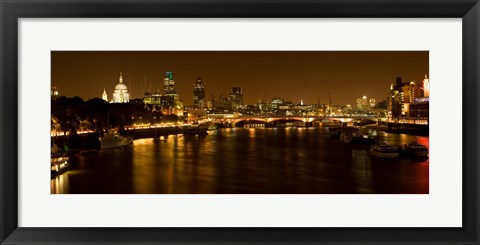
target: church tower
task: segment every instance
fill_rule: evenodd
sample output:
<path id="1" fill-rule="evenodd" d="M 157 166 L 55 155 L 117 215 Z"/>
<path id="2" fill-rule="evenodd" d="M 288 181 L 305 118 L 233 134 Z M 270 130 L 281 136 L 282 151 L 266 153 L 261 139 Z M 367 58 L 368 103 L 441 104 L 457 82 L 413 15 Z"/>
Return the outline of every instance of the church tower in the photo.
<path id="1" fill-rule="evenodd" d="M 103 100 L 108 102 L 108 98 L 105 88 L 102 95 L 102 98 Z"/>

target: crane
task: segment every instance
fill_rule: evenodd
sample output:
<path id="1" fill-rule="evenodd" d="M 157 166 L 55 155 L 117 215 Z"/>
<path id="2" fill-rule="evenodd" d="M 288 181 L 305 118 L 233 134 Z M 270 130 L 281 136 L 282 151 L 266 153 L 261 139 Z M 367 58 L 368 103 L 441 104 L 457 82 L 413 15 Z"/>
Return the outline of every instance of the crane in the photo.
<path id="1" fill-rule="evenodd" d="M 324 107 L 320 105 L 321 90 L 319 90 L 319 94 L 317 102 L 317 113 L 322 114 L 324 114 L 323 108 Z"/>
<path id="2" fill-rule="evenodd" d="M 212 105 L 213 109 L 215 106 L 215 101 L 213 93 L 211 93 Z"/>
<path id="3" fill-rule="evenodd" d="M 320 105 L 321 89 L 320 91 L 319 89 L 319 94 L 317 102 L 318 105 Z"/>
<path id="4" fill-rule="evenodd" d="M 331 93 L 327 92 L 329 100 L 329 106 L 328 111 L 329 117 L 331 114 L 331 103 L 332 105 L 330 94 Z"/>

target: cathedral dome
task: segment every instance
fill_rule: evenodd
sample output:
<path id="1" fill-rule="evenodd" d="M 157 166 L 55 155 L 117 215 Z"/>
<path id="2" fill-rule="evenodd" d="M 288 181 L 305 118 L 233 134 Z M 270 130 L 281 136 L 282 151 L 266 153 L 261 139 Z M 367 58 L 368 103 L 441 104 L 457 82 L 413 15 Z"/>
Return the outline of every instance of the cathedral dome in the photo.
<path id="1" fill-rule="evenodd" d="M 115 87 L 115 90 L 127 90 L 127 86 L 126 85 L 122 83 L 118 83 Z"/>

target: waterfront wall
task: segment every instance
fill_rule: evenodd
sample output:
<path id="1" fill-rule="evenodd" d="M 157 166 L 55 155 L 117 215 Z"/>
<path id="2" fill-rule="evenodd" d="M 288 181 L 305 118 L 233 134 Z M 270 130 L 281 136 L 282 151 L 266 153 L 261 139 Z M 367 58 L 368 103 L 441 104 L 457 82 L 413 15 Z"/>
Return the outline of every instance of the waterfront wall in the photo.
<path id="1" fill-rule="evenodd" d="M 156 128 L 134 129 L 128 129 L 121 131 L 121 134 L 124 135 L 132 136 L 135 141 L 135 139 L 150 138 L 158 139 L 161 137 L 167 138 L 171 135 L 185 134 L 188 135 L 203 134 L 207 134 L 207 128 L 203 127 L 192 127 L 188 128 L 174 127 L 166 127 L 162 128 Z M 99 149 L 100 147 L 99 133 L 90 133 L 86 134 L 76 135 L 61 136 L 57 136 L 51 137 L 51 145 L 55 144 L 59 147 L 63 149 L 65 144 L 69 149 Z"/>

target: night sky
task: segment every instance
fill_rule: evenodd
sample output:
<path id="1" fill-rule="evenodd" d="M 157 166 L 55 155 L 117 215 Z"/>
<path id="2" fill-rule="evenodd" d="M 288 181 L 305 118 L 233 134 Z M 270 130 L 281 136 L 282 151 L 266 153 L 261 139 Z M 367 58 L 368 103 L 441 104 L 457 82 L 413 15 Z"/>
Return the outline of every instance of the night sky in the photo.
<path id="1" fill-rule="evenodd" d="M 356 99 L 364 95 L 375 98 L 379 101 L 385 99 L 389 92 L 390 83 L 394 83 L 396 77 L 401 77 L 405 81 L 415 80 L 419 85 L 425 74 L 429 74 L 429 60 L 428 51 L 313 51 L 105 51 L 51 51 L 52 71 L 52 86 L 56 87 L 61 95 L 70 97 L 79 96 L 85 100 L 96 97 L 100 98 L 105 87 L 110 101 L 114 86 L 118 83 L 119 73 L 123 73 L 124 82 L 128 87 L 131 98 L 141 98 L 145 89 L 163 91 L 163 77 L 165 72 L 171 71 L 181 98 L 185 105 L 191 105 L 193 100 L 193 84 L 197 77 L 201 77 L 205 85 L 206 99 L 210 101 L 212 92 L 217 100 L 221 93 L 226 97 L 230 88 L 234 86 L 243 86 L 244 104 L 255 104 L 260 99 L 283 98 L 296 104 L 302 100 L 307 104 L 316 104 L 319 98 L 321 103 L 328 104 L 328 92 L 334 105 L 356 104 Z"/>

